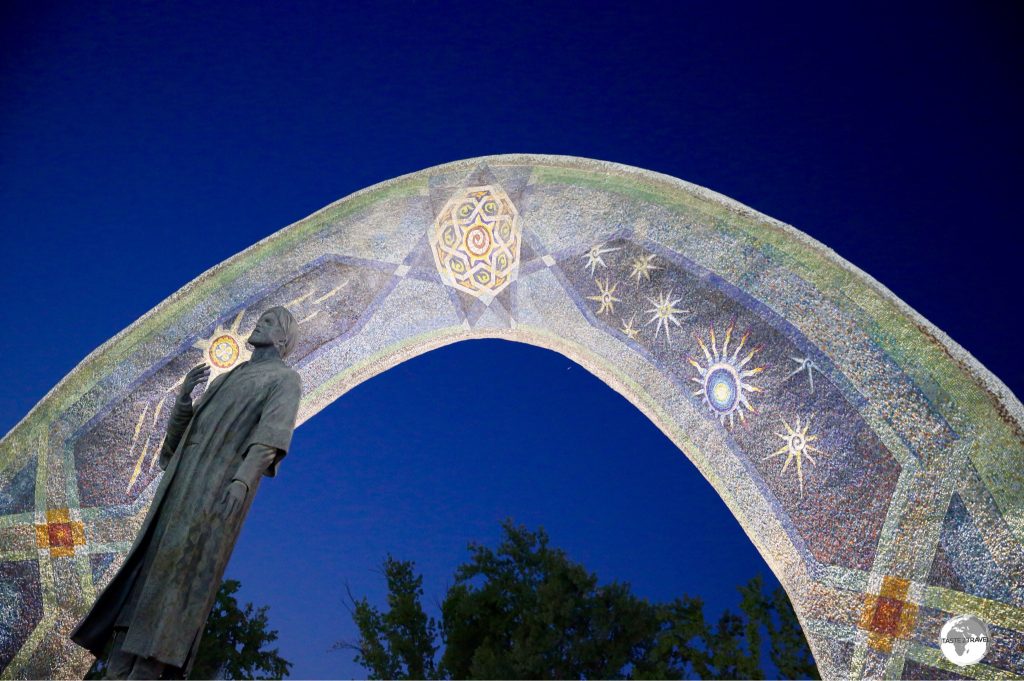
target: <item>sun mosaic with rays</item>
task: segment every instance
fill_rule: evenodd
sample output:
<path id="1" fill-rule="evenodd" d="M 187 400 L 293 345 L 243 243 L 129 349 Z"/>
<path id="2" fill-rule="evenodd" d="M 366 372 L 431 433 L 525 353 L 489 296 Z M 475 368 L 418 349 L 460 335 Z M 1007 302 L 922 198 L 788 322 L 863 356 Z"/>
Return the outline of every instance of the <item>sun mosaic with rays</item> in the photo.
<path id="1" fill-rule="evenodd" d="M 810 426 L 810 416 L 801 430 L 801 420 L 798 414 L 796 421 L 796 428 L 792 428 L 784 418 L 782 419 L 786 429 L 786 434 L 774 433 L 787 443 L 778 450 L 764 457 L 766 459 L 788 453 L 781 472 L 784 474 L 791 462 L 795 460 L 795 467 L 799 484 L 801 498 L 804 490 L 802 460 L 805 457 L 813 466 L 817 464 L 809 452 L 813 451 L 822 454 L 826 453 L 809 443 L 818 439 L 818 435 L 808 435 L 807 432 Z"/>
<path id="2" fill-rule="evenodd" d="M 203 360 L 210 366 L 210 371 L 207 381 L 212 382 L 219 374 L 229 371 L 241 362 L 250 359 L 251 351 L 246 347 L 247 337 L 239 333 L 239 328 L 245 309 L 239 311 L 229 328 L 225 328 L 218 324 L 217 328 L 209 338 L 199 340 L 192 346 L 204 351 Z"/>
<path id="3" fill-rule="evenodd" d="M 761 392 L 762 389 L 749 383 L 749 379 L 762 372 L 765 367 L 754 367 L 746 368 L 761 347 L 754 347 L 741 361 L 739 357 L 749 335 L 749 331 L 742 336 L 731 357 L 727 354 L 735 325 L 734 320 L 726 330 L 721 349 L 717 345 L 714 325 L 710 327 L 710 349 L 699 336 L 695 337 L 707 361 L 707 367 L 702 367 L 700 363 L 690 356 L 688 360 L 699 373 L 699 377 L 690 377 L 701 386 L 693 395 L 703 395 L 703 400 L 711 412 L 718 416 L 720 423 L 724 424 L 727 418 L 731 428 L 734 424 L 735 415 L 745 422 L 744 408 L 753 414 L 757 411 L 748 401 L 746 392 Z"/>

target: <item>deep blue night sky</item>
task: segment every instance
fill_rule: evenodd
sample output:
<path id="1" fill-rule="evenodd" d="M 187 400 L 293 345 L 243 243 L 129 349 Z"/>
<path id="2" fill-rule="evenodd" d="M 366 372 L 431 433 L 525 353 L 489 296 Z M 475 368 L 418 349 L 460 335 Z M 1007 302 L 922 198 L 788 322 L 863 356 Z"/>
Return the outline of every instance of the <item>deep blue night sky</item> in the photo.
<path id="1" fill-rule="evenodd" d="M 123 3 L 102 8 L 82 3 L 0 3 L 0 282 L 9 330 L 0 342 L 0 433 L 5 433 L 89 353 L 199 274 L 277 230 L 364 186 L 447 161 L 488 154 L 531 152 L 595 157 L 659 171 L 715 190 L 807 232 L 880 281 L 979 359 L 1018 395 L 1024 394 L 1018 298 L 1022 245 L 1018 200 L 1022 178 L 1021 23 L 1011 4 L 855 4 L 697 6 L 685 3 L 604 5 L 484 3 L 387 3 L 339 12 L 340 4 Z M 343 603 L 344 583 L 382 605 L 383 579 L 375 570 L 388 551 L 420 566 L 431 611 L 470 541 L 497 542 L 503 517 L 548 530 L 553 542 L 606 580 L 624 580 L 650 599 L 703 594 L 713 615 L 738 602 L 734 586 L 767 568 L 724 505 L 691 464 L 635 407 L 567 358 L 543 349 L 496 340 L 464 342 L 417 357 L 359 386 L 299 429 L 280 475 L 262 486 L 226 575 L 243 581 L 242 598 L 266 605 L 295 678 L 361 676 L 348 651 L 326 653 L 333 640 L 356 637 Z M 479 388 L 444 380 L 485 358 L 495 367 L 486 380 L 509 401 L 507 420 L 536 422 L 536 432 L 505 446 L 451 453 L 442 436 L 453 428 L 502 428 L 471 409 Z"/>

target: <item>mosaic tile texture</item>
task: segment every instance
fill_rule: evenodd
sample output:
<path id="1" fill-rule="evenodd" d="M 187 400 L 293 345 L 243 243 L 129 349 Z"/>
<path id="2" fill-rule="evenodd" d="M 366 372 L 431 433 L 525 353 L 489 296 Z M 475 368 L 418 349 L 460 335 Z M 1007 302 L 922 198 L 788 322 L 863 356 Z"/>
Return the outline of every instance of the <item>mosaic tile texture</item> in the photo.
<path id="1" fill-rule="evenodd" d="M 1024 673 L 1024 408 L 1001 382 L 952 341 L 864 273 L 799 231 L 703 188 L 633 167 L 568 157 L 514 155 L 465 160 L 404 176 L 358 192 L 272 235 L 195 279 L 82 361 L 0 443 L 0 674 L 5 678 L 82 678 L 93 658 L 66 638 L 119 566 L 141 524 L 162 472 L 155 462 L 178 381 L 202 359 L 221 373 L 247 358 L 246 339 L 260 310 L 286 305 L 301 323 L 302 339 L 289 360 L 305 381 L 300 424 L 359 383 L 415 355 L 468 338 L 499 337 L 554 349 L 586 367 L 648 415 L 716 488 L 789 593 L 824 676 L 855 678 L 1007 678 Z M 989 623 L 993 638 L 983 664 L 961 669 L 947 663 L 937 648 L 939 629 L 949 616 L 972 613 Z"/>

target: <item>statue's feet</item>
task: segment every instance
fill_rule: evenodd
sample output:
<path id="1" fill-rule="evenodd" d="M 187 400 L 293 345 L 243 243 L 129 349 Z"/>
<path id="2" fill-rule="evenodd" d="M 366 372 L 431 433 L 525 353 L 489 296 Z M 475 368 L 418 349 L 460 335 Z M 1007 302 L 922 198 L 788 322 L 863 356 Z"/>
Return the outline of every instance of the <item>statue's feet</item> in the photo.
<path id="1" fill-rule="evenodd" d="M 106 660 L 105 666 L 104 679 L 110 679 L 123 680 L 128 678 L 132 670 L 136 659 L 136 655 L 122 651 L 121 646 L 127 633 L 127 629 L 115 629 L 113 639 L 111 650 Z"/>
<path id="2" fill-rule="evenodd" d="M 127 679 L 144 679 L 155 680 L 160 679 L 166 665 L 155 658 L 141 658 L 137 657 L 134 665 Z"/>

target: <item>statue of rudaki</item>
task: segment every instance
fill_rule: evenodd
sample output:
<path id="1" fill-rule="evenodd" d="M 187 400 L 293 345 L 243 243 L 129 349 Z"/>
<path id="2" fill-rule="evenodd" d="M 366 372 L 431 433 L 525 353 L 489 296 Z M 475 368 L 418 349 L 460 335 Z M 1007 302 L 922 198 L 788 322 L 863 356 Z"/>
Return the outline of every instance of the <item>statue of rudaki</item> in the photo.
<path id="1" fill-rule="evenodd" d="M 248 341 L 254 348 L 250 359 L 213 380 L 194 407 L 190 392 L 209 376 L 209 366 L 201 363 L 188 372 L 177 397 L 160 452 L 159 465 L 165 471 L 141 529 L 120 569 L 69 637 L 99 657 L 112 636 L 113 647 L 108 659 L 107 679 L 186 678 L 192 667 L 199 642 L 235 543 L 263 475 L 275 478 L 280 461 L 288 451 L 302 394 L 299 374 L 283 362 L 297 341 L 297 323 L 284 307 L 274 307 L 262 314 Z"/>

